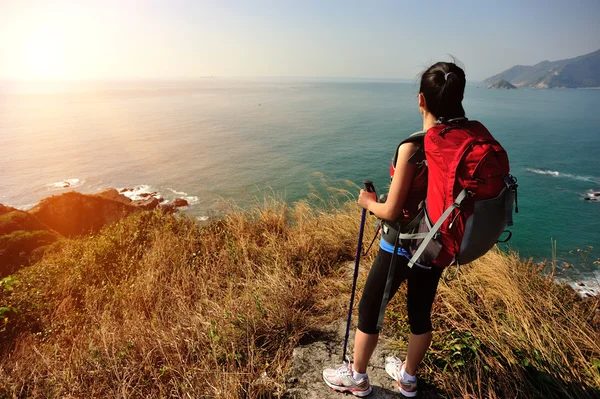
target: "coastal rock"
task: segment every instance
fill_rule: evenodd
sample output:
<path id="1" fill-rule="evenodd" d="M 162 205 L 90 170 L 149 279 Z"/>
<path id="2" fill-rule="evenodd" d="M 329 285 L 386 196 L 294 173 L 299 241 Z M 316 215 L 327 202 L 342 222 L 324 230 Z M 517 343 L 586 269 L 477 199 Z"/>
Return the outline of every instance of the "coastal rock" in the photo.
<path id="1" fill-rule="evenodd" d="M 586 285 L 582 282 L 577 282 L 576 285 L 582 287 Z"/>
<path id="2" fill-rule="evenodd" d="M 87 195 L 76 192 L 69 192 L 64 194 L 43 199 L 40 203 L 28 211 L 45 225 L 64 236 L 72 237 L 98 231 L 106 225 L 117 221 L 125 217 L 135 210 L 134 206 L 96 195 Z"/>
<path id="3" fill-rule="evenodd" d="M 115 201 L 130 205 L 140 209 L 147 210 L 152 210 L 158 207 L 160 202 L 165 200 L 161 197 L 154 197 L 158 194 L 156 192 L 150 193 L 143 193 L 138 195 L 144 199 L 138 200 L 132 200 L 124 195 L 120 193 L 115 189 L 105 189 L 95 195 L 98 196 Z"/>
<path id="4" fill-rule="evenodd" d="M 180 198 L 176 198 L 173 202 L 173 205 L 176 207 L 184 207 L 189 205 L 188 201 L 184 199 Z"/>
<path id="5" fill-rule="evenodd" d="M 133 191 L 133 188 L 122 188 L 119 192 L 121 193 Z"/>
<path id="6" fill-rule="evenodd" d="M 96 194 L 96 196 L 120 202 L 125 204 L 129 204 L 133 201 L 132 200 L 124 195 L 119 193 L 116 189 L 112 188 L 108 188 L 101 191 Z"/>
<path id="7" fill-rule="evenodd" d="M 138 208 L 146 210 L 152 210 L 156 208 L 159 205 L 160 201 L 156 198 L 146 198 L 148 199 L 140 200 L 135 200 L 131 202 L 131 206 L 132 205 Z"/>

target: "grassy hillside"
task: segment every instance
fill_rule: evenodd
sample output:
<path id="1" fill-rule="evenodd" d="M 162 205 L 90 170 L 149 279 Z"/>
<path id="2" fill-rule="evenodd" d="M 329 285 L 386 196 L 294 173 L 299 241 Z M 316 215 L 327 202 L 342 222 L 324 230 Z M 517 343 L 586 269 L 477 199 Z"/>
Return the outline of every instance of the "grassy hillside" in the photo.
<path id="1" fill-rule="evenodd" d="M 0 204 L 0 278 L 12 273 L 23 265 L 28 265 L 31 261 L 39 258 L 42 254 L 46 247 L 55 242 L 59 239 L 59 235 L 42 223 L 35 217 L 24 211 L 9 207 Z"/>
<path id="2" fill-rule="evenodd" d="M 56 252 L 0 282 L 0 397 L 176 397 L 263 398 L 279 397 L 285 392 L 286 370 L 293 348 L 306 336 L 328 322 L 345 317 L 350 287 L 340 278 L 354 255 L 360 210 L 350 203 L 332 212 L 319 211 L 302 202 L 292 207 L 276 202 L 266 202 L 249 212 L 232 208 L 225 219 L 201 226 L 186 217 L 153 212 L 137 213 L 91 237 L 69 240 Z M 514 397 L 575 398 L 596 397 L 600 391 L 600 316 L 598 299 L 581 301 L 571 290 L 542 277 L 531 264 L 520 262 L 516 256 L 495 252 L 463 270 L 458 279 L 441 284 L 435 307 L 436 330 L 433 347 L 422 371 L 424 391 L 444 397 Z M 397 336 L 399 348 L 404 346 L 408 331 L 402 293 L 388 312 L 385 333 Z M 372 261 L 373 252 L 364 262 Z"/>

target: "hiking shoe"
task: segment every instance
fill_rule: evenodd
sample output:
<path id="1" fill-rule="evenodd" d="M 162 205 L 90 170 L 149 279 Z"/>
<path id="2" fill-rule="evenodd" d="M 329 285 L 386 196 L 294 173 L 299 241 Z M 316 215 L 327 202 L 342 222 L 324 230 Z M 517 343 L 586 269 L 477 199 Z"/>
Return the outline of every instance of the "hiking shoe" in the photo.
<path id="1" fill-rule="evenodd" d="M 417 382 L 416 377 L 414 380 L 402 379 L 401 376 L 401 372 L 404 362 L 396 357 L 387 357 L 386 360 L 385 371 L 395 380 L 396 380 L 401 394 L 407 397 L 415 397 L 417 394 Z"/>
<path id="2" fill-rule="evenodd" d="M 323 378 L 325 382 L 330 388 L 343 393 L 347 392 L 359 397 L 363 397 L 369 395 L 372 390 L 368 377 L 358 381 L 354 380 L 352 368 L 349 363 L 344 363 L 336 369 L 327 369 L 323 370 Z"/>

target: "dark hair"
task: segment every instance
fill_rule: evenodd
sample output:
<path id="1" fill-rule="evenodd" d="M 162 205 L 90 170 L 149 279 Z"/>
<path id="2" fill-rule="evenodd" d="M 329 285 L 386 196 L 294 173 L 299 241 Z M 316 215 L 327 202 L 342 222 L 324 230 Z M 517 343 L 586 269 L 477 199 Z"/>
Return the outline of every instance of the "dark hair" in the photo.
<path id="1" fill-rule="evenodd" d="M 461 68 L 454 63 L 444 62 L 438 62 L 429 67 L 422 75 L 421 79 L 419 92 L 423 94 L 425 98 L 427 109 L 438 118 L 451 119 L 465 116 L 465 112 L 462 106 L 462 103 L 466 81 L 465 73 Z"/>

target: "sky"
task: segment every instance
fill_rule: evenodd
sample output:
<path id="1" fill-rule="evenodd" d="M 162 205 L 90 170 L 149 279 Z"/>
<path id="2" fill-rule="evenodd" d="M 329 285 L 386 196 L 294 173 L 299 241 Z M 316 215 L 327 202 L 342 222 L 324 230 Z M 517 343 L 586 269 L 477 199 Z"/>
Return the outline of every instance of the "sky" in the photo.
<path id="1" fill-rule="evenodd" d="M 464 65 L 468 80 L 479 81 L 517 64 L 532 65 L 540 61 L 570 58 L 600 49 L 600 0 L 545 1 L 531 0 L 379 1 L 329 0 L 138 0 L 0 0 L 0 79 L 38 80 L 91 79 L 183 79 L 209 76 L 222 77 L 305 77 L 414 79 L 428 64 L 454 56 Z"/>

